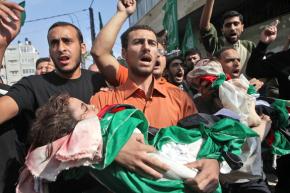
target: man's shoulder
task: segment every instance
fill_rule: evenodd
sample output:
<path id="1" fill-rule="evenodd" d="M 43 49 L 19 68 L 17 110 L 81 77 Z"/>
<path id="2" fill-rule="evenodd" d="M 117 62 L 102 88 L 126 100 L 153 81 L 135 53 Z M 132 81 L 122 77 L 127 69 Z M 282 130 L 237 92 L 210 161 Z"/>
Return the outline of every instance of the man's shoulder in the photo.
<path id="1" fill-rule="evenodd" d="M 4 84 L 0 83 L 0 96 L 5 95 L 8 91 L 10 87 L 9 85 Z"/>
<path id="2" fill-rule="evenodd" d="M 168 82 L 163 82 L 165 83 L 158 83 L 163 85 L 161 86 L 163 86 L 165 91 L 166 91 L 168 95 L 173 96 L 178 100 L 184 99 L 185 98 L 189 98 L 189 96 L 186 92 L 182 90 L 178 87 Z"/>
<path id="3" fill-rule="evenodd" d="M 254 51 L 253 50 L 256 46 L 256 45 L 253 41 L 247 40 L 240 40 L 241 44 L 250 52 Z"/>
<path id="4" fill-rule="evenodd" d="M 91 103 L 93 99 L 95 101 L 98 100 L 107 101 L 111 99 L 115 98 L 115 97 L 119 92 L 118 87 L 116 88 L 101 88 L 103 89 L 93 95 L 91 98 Z"/>
<path id="5" fill-rule="evenodd" d="M 101 85 L 104 86 L 106 85 L 104 76 L 100 73 L 91 71 L 90 70 L 82 69 L 81 78 L 92 82 L 95 84 Z"/>
<path id="6" fill-rule="evenodd" d="M 103 79 L 103 75 L 100 73 L 95 72 L 85 69 L 81 69 L 81 77 L 99 77 L 97 78 L 102 77 Z"/>
<path id="7" fill-rule="evenodd" d="M 26 76 L 21 78 L 19 81 L 12 85 L 12 87 L 17 86 L 20 84 L 23 85 L 41 85 L 44 79 L 43 75 L 29 75 L 31 76 Z"/>

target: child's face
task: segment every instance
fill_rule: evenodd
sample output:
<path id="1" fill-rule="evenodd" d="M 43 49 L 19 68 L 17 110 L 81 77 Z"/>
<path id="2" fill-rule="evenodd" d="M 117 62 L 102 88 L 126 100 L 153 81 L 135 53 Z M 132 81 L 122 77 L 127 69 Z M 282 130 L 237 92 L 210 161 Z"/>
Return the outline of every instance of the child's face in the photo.
<path id="1" fill-rule="evenodd" d="M 80 100 L 76 98 L 70 97 L 69 102 L 69 107 L 72 112 L 73 116 L 76 120 L 81 120 L 86 119 L 91 117 L 96 116 L 97 112 L 94 105 L 89 105 Z"/>

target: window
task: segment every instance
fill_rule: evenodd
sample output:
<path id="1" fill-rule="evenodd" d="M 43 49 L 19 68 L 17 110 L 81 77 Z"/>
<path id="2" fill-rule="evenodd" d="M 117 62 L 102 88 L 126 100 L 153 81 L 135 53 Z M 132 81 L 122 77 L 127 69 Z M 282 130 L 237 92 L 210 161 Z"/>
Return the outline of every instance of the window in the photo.
<path id="1" fill-rule="evenodd" d="M 15 59 L 9 59 L 8 62 L 11 63 L 17 63 L 19 61 Z"/>
<path id="2" fill-rule="evenodd" d="M 14 76 L 18 74 L 18 71 L 16 70 L 12 70 L 14 71 L 10 71 L 10 74 Z"/>
<path id="3" fill-rule="evenodd" d="M 20 52 L 27 53 L 32 53 L 33 51 L 33 50 L 31 46 L 21 46 L 20 50 L 22 51 Z"/>

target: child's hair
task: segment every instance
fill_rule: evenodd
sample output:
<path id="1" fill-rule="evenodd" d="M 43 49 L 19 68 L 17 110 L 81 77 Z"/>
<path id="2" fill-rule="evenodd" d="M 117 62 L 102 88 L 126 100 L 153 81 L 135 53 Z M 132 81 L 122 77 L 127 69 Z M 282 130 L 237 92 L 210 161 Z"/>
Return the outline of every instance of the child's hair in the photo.
<path id="1" fill-rule="evenodd" d="M 66 93 L 62 94 L 53 96 L 49 99 L 48 103 L 40 107 L 36 112 L 36 118 L 33 124 L 29 134 L 29 138 L 31 143 L 31 147 L 32 149 L 49 144 L 54 141 L 72 132 L 78 121 L 73 117 L 72 113 L 69 108 L 69 101 L 70 95 Z M 48 157 L 51 155 L 52 151 L 51 145 L 48 150 Z"/>

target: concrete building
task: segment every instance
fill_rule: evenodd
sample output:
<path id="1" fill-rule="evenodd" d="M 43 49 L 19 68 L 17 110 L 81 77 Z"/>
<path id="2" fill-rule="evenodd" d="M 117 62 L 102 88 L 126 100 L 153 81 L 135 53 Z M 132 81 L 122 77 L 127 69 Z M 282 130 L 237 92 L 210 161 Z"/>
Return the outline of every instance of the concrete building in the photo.
<path id="1" fill-rule="evenodd" d="M 242 36 L 242 39 L 248 39 L 258 43 L 260 33 L 263 27 L 275 19 L 279 18 L 280 22 L 278 29 L 278 37 L 271 47 L 273 51 L 280 51 L 290 32 L 290 0 L 254 0 L 216 0 L 213 12 L 212 23 L 219 28 L 221 27 L 220 22 L 221 24 L 220 18 L 223 13 L 228 10 L 236 10 L 243 14 L 245 25 L 245 31 Z M 149 25 L 160 34 L 164 31 L 162 23 L 164 15 L 162 8 L 166 1 L 167 0 L 138 0 L 137 5 L 137 10 L 134 14 L 130 16 L 129 23 L 130 26 L 137 24 L 144 24 Z M 199 21 L 201 14 L 203 5 L 205 4 L 206 0 L 177 0 L 178 10 L 179 39 L 181 44 L 184 34 L 187 18 L 190 18 L 192 22 L 193 32 L 196 38 L 199 39 Z M 204 52 L 203 47 L 198 40 L 198 48 Z"/>
<path id="2" fill-rule="evenodd" d="M 6 50 L 2 64 L 3 64 L 3 68 L 1 70 L 1 76 L 5 84 L 11 85 L 15 83 L 23 77 L 35 74 L 35 65 L 36 61 L 39 57 L 39 55 L 37 51 L 30 41 L 26 38 L 24 43 L 18 42 L 18 44 L 16 45 L 10 45 Z"/>

